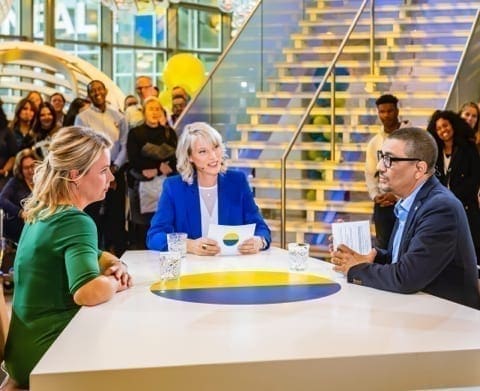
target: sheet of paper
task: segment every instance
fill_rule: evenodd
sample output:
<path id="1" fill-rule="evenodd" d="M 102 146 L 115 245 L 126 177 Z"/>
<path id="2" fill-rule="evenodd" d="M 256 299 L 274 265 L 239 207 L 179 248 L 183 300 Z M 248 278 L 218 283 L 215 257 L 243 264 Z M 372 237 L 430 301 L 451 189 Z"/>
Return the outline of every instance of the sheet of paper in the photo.
<path id="1" fill-rule="evenodd" d="M 366 254 L 370 251 L 372 247 L 370 231 L 370 222 L 368 221 L 343 222 L 339 223 L 332 223 L 332 229 L 333 245 L 335 250 L 339 244 L 344 244 L 360 254 Z"/>
<path id="2" fill-rule="evenodd" d="M 245 240 L 254 236 L 256 224 L 238 225 L 234 226 L 228 225 L 222 225 L 210 224 L 209 227 L 208 237 L 217 241 L 221 249 L 220 255 L 230 255 L 239 254 L 237 249 L 238 245 Z"/>

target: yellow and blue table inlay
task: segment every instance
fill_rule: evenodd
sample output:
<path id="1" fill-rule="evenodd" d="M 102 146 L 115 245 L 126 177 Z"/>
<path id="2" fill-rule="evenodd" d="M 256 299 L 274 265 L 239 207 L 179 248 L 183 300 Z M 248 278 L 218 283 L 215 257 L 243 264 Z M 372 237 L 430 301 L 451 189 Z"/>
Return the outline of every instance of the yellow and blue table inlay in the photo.
<path id="1" fill-rule="evenodd" d="M 267 304 L 291 302 L 321 298 L 335 293 L 340 290 L 340 284 L 319 275 L 272 271 L 225 271 L 183 275 L 179 279 L 162 282 L 157 282 L 151 285 L 151 291 L 156 295 L 171 299 L 191 302 L 215 304 Z"/>

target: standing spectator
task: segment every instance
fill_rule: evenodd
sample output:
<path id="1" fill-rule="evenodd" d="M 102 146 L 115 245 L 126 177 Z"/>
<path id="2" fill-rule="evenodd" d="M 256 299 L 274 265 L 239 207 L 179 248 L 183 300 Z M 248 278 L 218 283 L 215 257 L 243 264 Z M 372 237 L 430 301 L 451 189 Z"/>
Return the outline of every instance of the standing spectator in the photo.
<path id="1" fill-rule="evenodd" d="M 480 109 L 476 103 L 472 102 L 465 102 L 461 107 L 459 111 L 460 116 L 470 125 L 474 134 L 472 136 L 478 150 L 480 151 L 480 138 L 479 127 L 480 113 Z"/>
<path id="2" fill-rule="evenodd" d="M 379 97 L 376 102 L 378 117 L 383 126 L 383 131 L 375 136 L 369 141 L 366 152 L 365 177 L 368 191 L 370 196 L 374 202 L 373 220 L 375 225 L 376 237 L 376 246 L 383 248 L 387 247 L 395 221 L 394 208 L 397 197 L 391 192 L 383 192 L 379 187 L 378 182 L 377 159 L 377 151 L 380 150 L 383 143 L 387 136 L 399 128 L 409 126 L 409 121 L 400 122 L 399 117 L 398 100 L 394 95 L 386 94 Z"/>
<path id="3" fill-rule="evenodd" d="M 124 103 L 124 107 L 123 112 L 125 113 L 127 109 L 131 106 L 136 106 L 138 105 L 138 101 L 136 97 L 133 95 L 127 95 L 125 98 Z"/>
<path id="4" fill-rule="evenodd" d="M 156 97 L 149 97 L 144 102 L 144 112 L 145 122 L 141 125 L 132 129 L 128 134 L 127 148 L 132 188 L 130 192 L 130 207 L 132 222 L 135 226 L 137 248 L 144 248 L 145 244 L 146 233 L 150 225 L 150 221 L 155 210 L 143 211 L 141 206 L 148 202 L 141 197 L 151 198 L 147 191 L 142 191 L 142 185 L 157 179 L 168 176 L 176 172 L 176 164 L 175 151 L 177 144 L 177 135 L 168 125 L 165 111 Z M 161 189 L 160 187 L 154 204 L 158 204 Z"/>
<path id="5" fill-rule="evenodd" d="M 104 202 L 98 202 L 89 206 L 86 210 L 94 219 L 97 225 L 99 236 L 99 243 L 106 249 L 110 250 L 119 257 L 127 248 L 127 237 L 125 227 L 125 214 L 126 192 L 125 173 L 124 168 L 127 158 L 126 146 L 128 130 L 128 126 L 123 114 L 107 105 L 106 97 L 108 92 L 102 81 L 94 80 L 87 85 L 88 97 L 92 103 L 89 108 L 78 114 L 75 120 L 75 125 L 88 127 L 106 135 L 113 143 L 110 169 L 114 177 Z"/>
<path id="6" fill-rule="evenodd" d="M 174 125 L 178 119 L 187 105 L 187 101 L 183 95 L 173 95 L 172 98 L 172 111 L 171 120 Z"/>
<path id="7" fill-rule="evenodd" d="M 125 114 L 130 130 L 134 127 L 139 126 L 144 121 L 143 112 L 143 103 L 145 99 L 156 94 L 153 85 L 151 77 L 147 76 L 137 76 L 135 84 L 135 89 L 140 102 L 135 105 L 130 106 L 126 109 Z"/>
<path id="8" fill-rule="evenodd" d="M 16 155 L 14 167 L 14 175 L 7 183 L 0 194 L 0 206 L 5 212 L 5 237 L 18 243 L 24 224 L 24 218 L 23 201 L 30 195 L 33 188 L 33 182 L 34 170 L 39 158 L 32 149 L 24 149 Z"/>
<path id="9" fill-rule="evenodd" d="M 14 165 L 15 155 L 17 152 L 17 146 L 15 138 L 13 132 L 9 129 L 7 120 L 5 114 L 3 110 L 2 103 L 0 103 L 0 190 L 3 188 L 7 180 L 11 173 L 12 169 Z"/>
<path id="10" fill-rule="evenodd" d="M 34 141 L 33 135 L 33 131 L 37 109 L 35 105 L 26 98 L 22 98 L 17 104 L 14 112 L 14 116 L 10 124 L 10 128 L 14 135 L 18 150 L 29 148 L 33 145 Z"/>
<path id="11" fill-rule="evenodd" d="M 89 107 L 90 103 L 88 100 L 81 98 L 75 98 L 71 103 L 64 118 L 62 126 L 66 127 L 74 125 L 75 119 L 77 115 L 81 112 L 85 110 Z"/>
<path id="12" fill-rule="evenodd" d="M 56 121 L 58 128 L 62 127 L 65 115 L 64 108 L 66 102 L 65 98 L 62 93 L 57 92 L 53 94 L 50 97 L 49 103 L 54 107 L 56 113 L 56 117 L 57 121 Z"/>
<path id="13" fill-rule="evenodd" d="M 45 102 L 39 105 L 39 109 L 36 116 L 34 132 L 34 143 L 33 147 L 37 153 L 40 157 L 42 159 L 47 155 L 48 151 L 48 147 L 50 142 L 53 135 L 59 128 L 57 124 L 56 117 L 56 113 L 54 108 L 49 102 Z"/>
<path id="14" fill-rule="evenodd" d="M 466 213 L 474 245 L 478 264 L 480 259 L 480 211 L 477 197 L 480 185 L 480 158 L 474 144 L 468 136 L 471 131 L 470 126 L 457 114 L 452 111 L 444 111 L 436 110 L 432 116 L 427 128 L 437 143 L 439 152 L 436 164 L 436 174 L 441 183 L 452 191 L 462 203 Z"/>
<path id="15" fill-rule="evenodd" d="M 26 97 L 28 100 L 32 102 L 35 107 L 35 108 L 37 111 L 39 107 L 43 102 L 44 101 L 42 96 L 39 91 L 33 90 L 29 92 Z"/>

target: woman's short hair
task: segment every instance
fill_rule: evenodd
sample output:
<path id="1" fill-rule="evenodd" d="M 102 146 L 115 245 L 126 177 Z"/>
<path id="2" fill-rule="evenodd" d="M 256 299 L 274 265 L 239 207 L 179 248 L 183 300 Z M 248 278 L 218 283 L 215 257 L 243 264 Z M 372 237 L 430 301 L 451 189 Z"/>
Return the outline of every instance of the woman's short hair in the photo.
<path id="1" fill-rule="evenodd" d="M 193 144 L 197 139 L 202 138 L 213 145 L 220 147 L 222 152 L 222 160 L 220 173 L 226 172 L 227 168 L 226 160 L 227 158 L 225 145 L 223 144 L 221 136 L 219 132 L 208 124 L 203 122 L 195 122 L 185 126 L 178 141 L 176 153 L 177 161 L 177 169 L 185 182 L 192 184 L 196 173 L 196 169 L 194 165 L 190 160 Z"/>
<path id="2" fill-rule="evenodd" d="M 22 163 L 24 159 L 29 157 L 36 161 L 40 161 L 39 157 L 35 151 L 29 148 L 20 151 L 16 154 L 13 169 L 13 174 L 16 178 L 21 180 L 25 180 L 22 169 Z"/>
<path id="3" fill-rule="evenodd" d="M 26 215 L 25 220 L 30 222 L 48 217 L 54 213 L 58 206 L 71 204 L 73 200 L 72 186 L 74 186 L 73 181 L 70 177 L 70 172 L 74 170 L 78 171 L 78 177 L 84 176 L 98 159 L 104 150 L 112 146 L 110 139 L 103 134 L 86 127 L 72 126 L 60 129 L 52 138 L 49 148 L 49 153 L 37 167 L 34 176 L 34 187 L 31 195 L 27 200 L 24 208 Z"/>

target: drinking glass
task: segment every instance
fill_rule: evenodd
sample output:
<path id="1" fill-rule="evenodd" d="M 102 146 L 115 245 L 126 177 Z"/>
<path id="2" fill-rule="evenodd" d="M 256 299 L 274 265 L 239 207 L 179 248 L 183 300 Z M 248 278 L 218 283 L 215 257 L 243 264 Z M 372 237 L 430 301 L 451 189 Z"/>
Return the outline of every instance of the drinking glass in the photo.
<path id="1" fill-rule="evenodd" d="M 167 236 L 168 251 L 180 252 L 182 258 L 186 258 L 187 248 L 187 234 L 185 233 L 168 233 Z"/>
<path id="2" fill-rule="evenodd" d="M 302 271 L 306 269 L 308 261 L 309 253 L 309 249 L 310 245 L 306 243 L 288 243 L 289 262 L 289 266 L 291 270 L 296 271 Z"/>
<path id="3" fill-rule="evenodd" d="M 172 251 L 165 252 L 161 252 L 159 256 L 159 272 L 160 279 L 163 283 L 168 280 L 177 279 L 180 277 L 181 265 L 181 253 Z"/>

